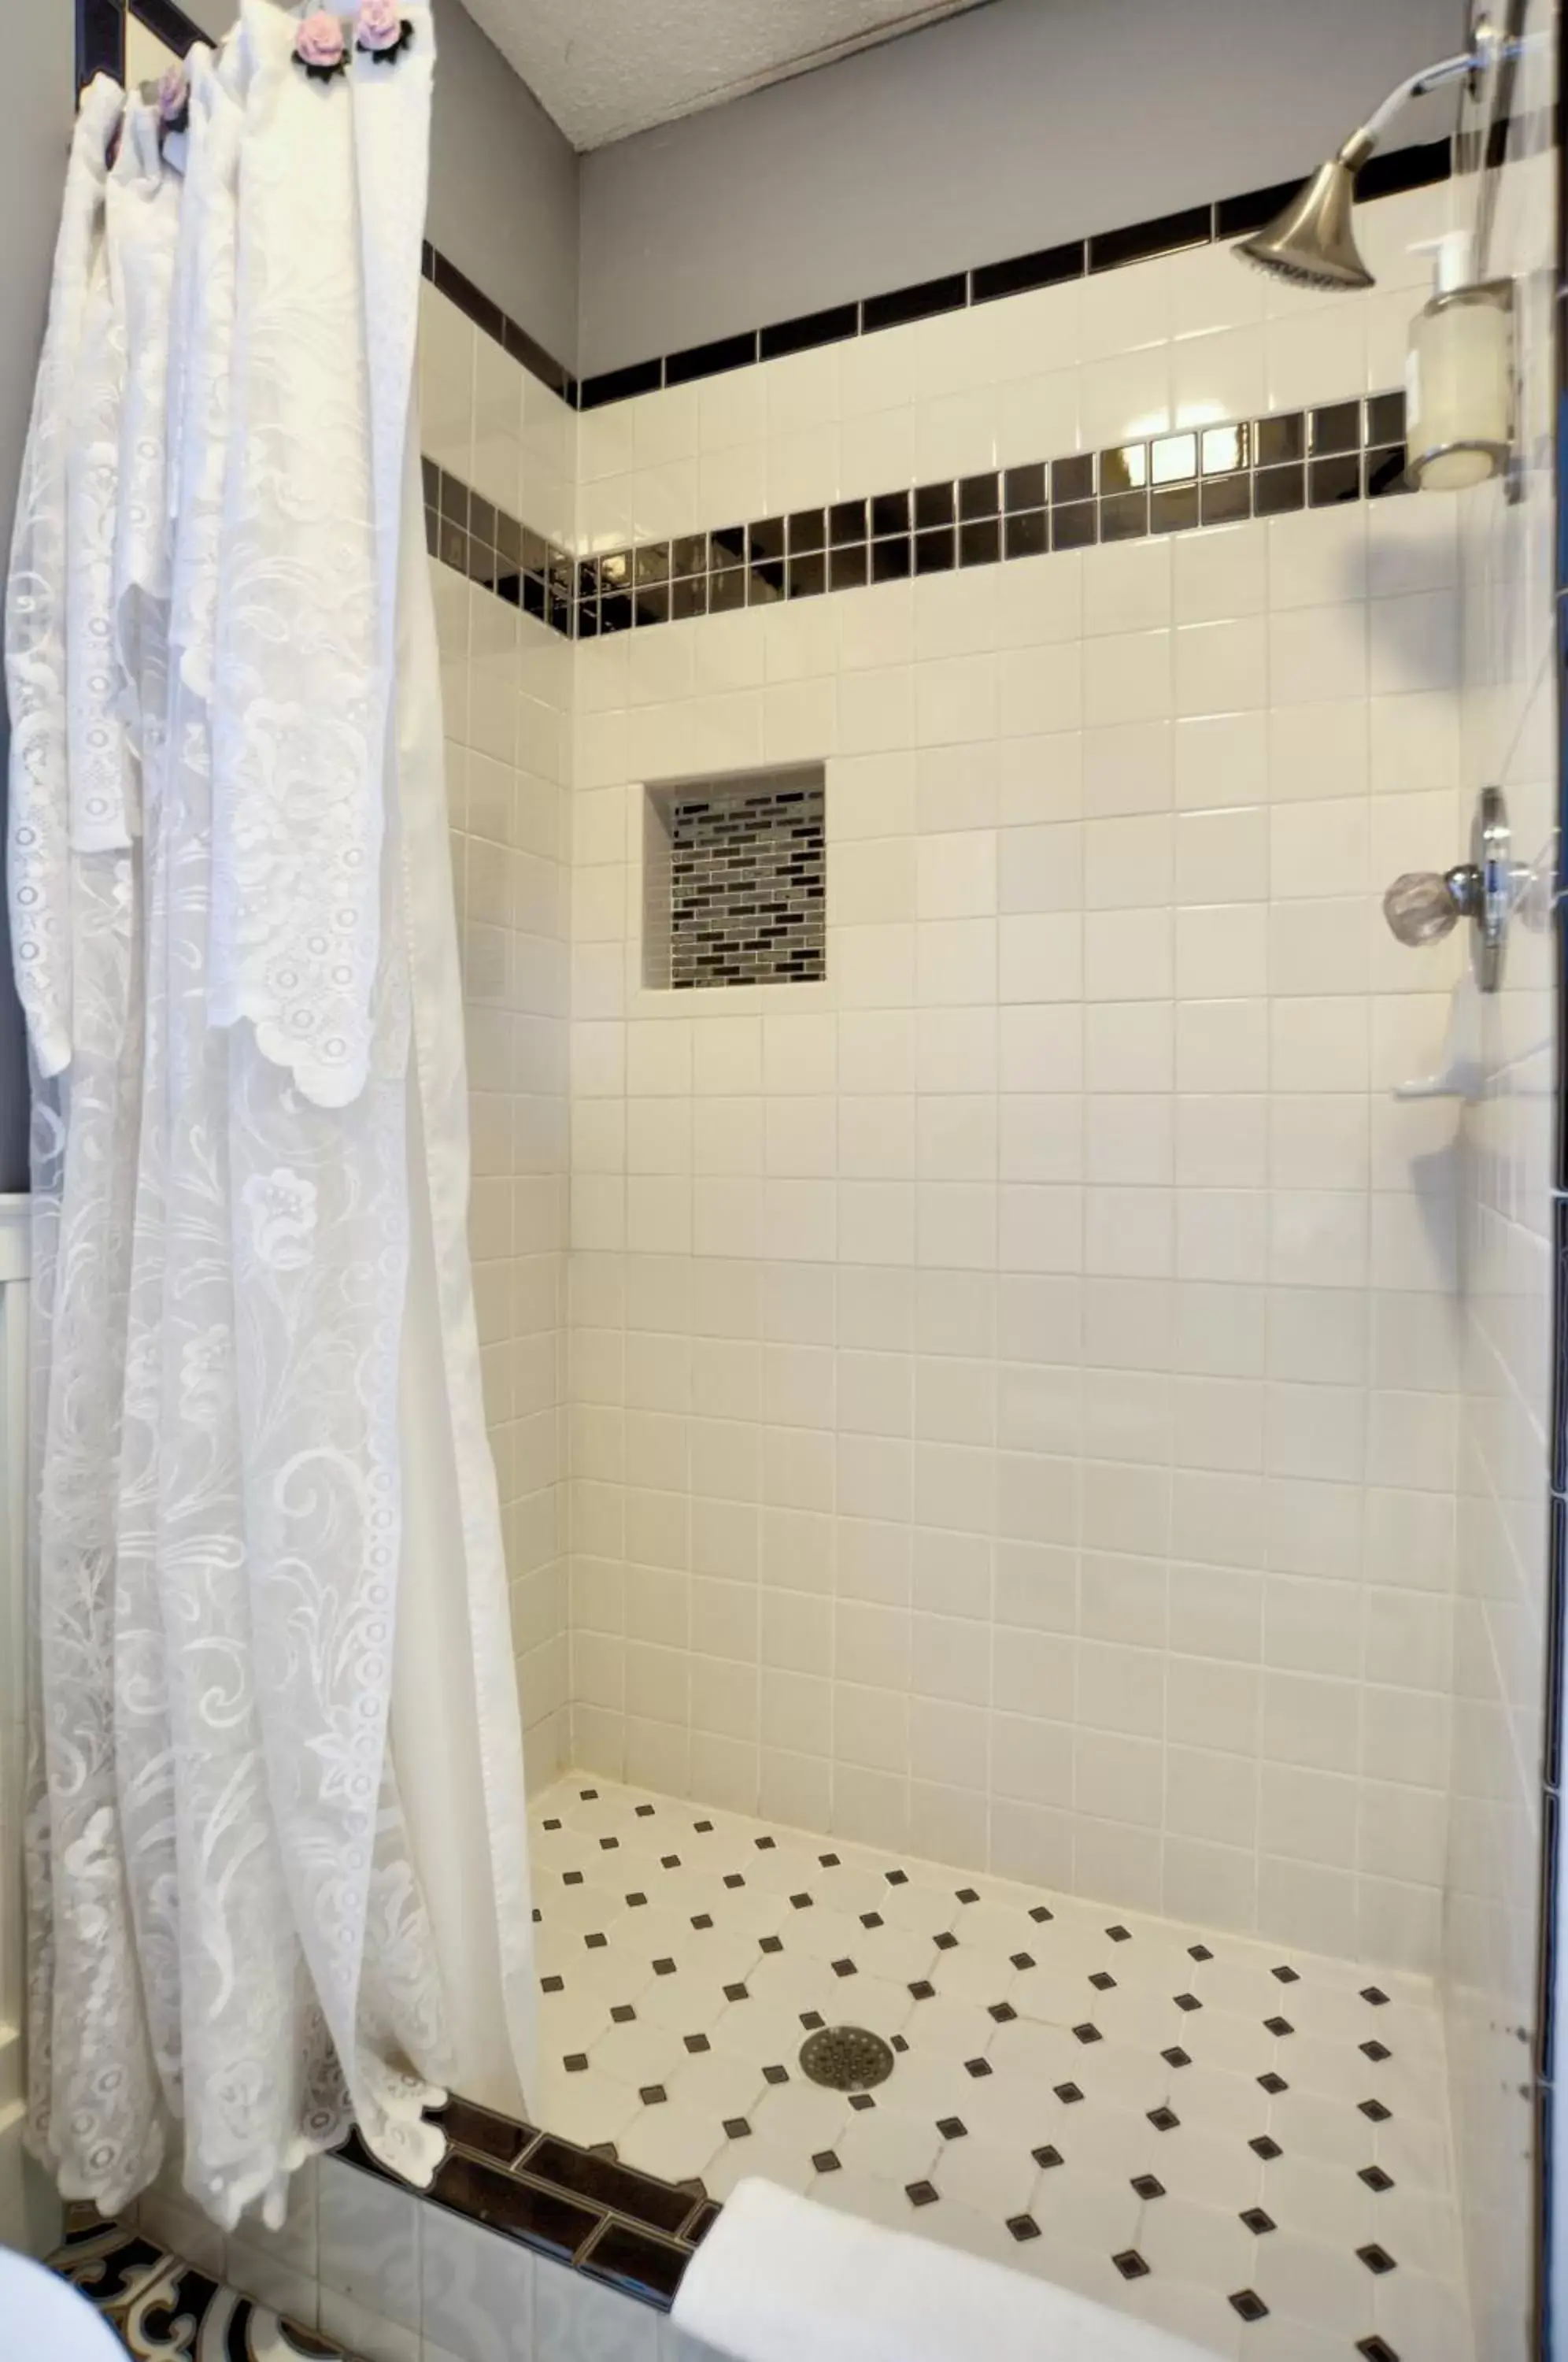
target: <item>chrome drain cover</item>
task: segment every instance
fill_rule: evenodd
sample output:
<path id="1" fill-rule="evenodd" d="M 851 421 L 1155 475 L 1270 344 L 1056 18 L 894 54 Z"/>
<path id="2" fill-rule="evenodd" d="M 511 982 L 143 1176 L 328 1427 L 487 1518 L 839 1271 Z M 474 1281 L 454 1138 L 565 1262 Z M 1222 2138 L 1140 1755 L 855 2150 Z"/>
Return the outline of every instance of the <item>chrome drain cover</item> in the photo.
<path id="1" fill-rule="evenodd" d="M 896 2061 L 889 2044 L 870 2031 L 853 2026 L 824 2026 L 810 2035 L 798 2054 L 802 2071 L 813 2083 L 841 2092 L 864 2091 L 883 2083 L 891 2074 Z"/>

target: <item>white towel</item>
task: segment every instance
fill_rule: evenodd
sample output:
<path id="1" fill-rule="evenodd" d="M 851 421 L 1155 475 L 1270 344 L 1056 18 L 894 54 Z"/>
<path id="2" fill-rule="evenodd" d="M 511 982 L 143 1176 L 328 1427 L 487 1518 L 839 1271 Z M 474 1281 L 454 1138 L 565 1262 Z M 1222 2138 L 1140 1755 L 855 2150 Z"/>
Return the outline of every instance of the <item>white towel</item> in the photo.
<path id="1" fill-rule="evenodd" d="M 683 2277 L 672 2317 L 682 2331 L 739 2362 L 1214 2362 L 1201 2348 L 1065 2289 L 917 2236 L 894 2232 L 838 2213 L 760 2179 L 740 2182 Z"/>

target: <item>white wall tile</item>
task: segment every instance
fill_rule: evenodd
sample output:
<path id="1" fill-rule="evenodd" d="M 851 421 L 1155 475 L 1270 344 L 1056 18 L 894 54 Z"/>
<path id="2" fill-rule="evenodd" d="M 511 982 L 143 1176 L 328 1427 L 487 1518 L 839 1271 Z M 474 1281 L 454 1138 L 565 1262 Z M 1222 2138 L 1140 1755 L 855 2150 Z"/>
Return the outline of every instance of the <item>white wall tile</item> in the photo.
<path id="1" fill-rule="evenodd" d="M 1452 1111 L 1385 1107 L 1386 1086 L 1433 1059 L 1452 969 L 1384 946 L 1373 898 L 1394 868 L 1449 858 L 1458 835 L 1460 561 L 1451 506 L 1426 500 L 1360 504 L 871 590 L 576 651 L 572 1239 L 591 1271 L 632 1253 L 623 1296 L 589 1278 L 595 1320 L 571 1363 L 580 1749 L 652 1747 L 671 1778 L 819 1827 L 947 1844 L 1151 1910 L 1196 1907 L 1313 1946 L 1431 1962 L 1445 1823 L 1461 1360 L 1447 1311 L 1459 1270 Z M 632 436 L 584 421 L 585 519 L 679 490 L 709 522 L 1155 431 L 1346 395 L 1385 355 L 1381 298 L 1290 299 L 1209 248 L 775 364 L 638 412 Z M 641 777 L 759 763 L 769 751 L 827 759 L 829 978 L 812 999 L 635 996 Z M 1409 236 L 1431 205 L 1393 199 Z"/>

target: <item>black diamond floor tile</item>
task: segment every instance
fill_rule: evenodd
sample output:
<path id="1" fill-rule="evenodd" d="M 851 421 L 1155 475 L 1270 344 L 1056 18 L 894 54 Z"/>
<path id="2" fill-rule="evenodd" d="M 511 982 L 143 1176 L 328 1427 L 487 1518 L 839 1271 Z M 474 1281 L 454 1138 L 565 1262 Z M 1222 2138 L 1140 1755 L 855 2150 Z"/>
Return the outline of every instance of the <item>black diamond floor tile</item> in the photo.
<path id="1" fill-rule="evenodd" d="M 708 1871 L 687 1904 L 682 1896 L 673 1904 L 681 1919 L 690 1913 L 690 1942 L 677 1956 L 650 1960 L 646 1949 L 631 1937 L 622 2000 L 609 2003 L 617 1980 L 594 1979 L 591 1985 L 580 1964 L 582 1954 L 619 1946 L 623 1937 L 553 1920 L 543 1944 L 554 1943 L 549 1976 L 540 1980 L 558 2010 L 561 2034 L 547 2047 L 559 2060 L 561 2036 L 576 2036 L 583 2048 L 565 2055 L 573 2087 L 562 2108 L 580 2107 L 585 2125 L 614 2095 L 605 2090 L 594 2021 L 622 2027 L 662 2014 L 668 2028 L 657 2037 L 683 2058 L 723 2048 L 731 2037 L 719 2032 L 718 2011 L 728 2010 L 724 2026 L 758 2019 L 772 2021 L 780 2003 L 789 2014 L 779 2036 L 780 2060 L 749 2070 L 764 2091 L 801 2081 L 793 2053 L 806 2033 L 818 2032 L 857 2006 L 849 1992 L 837 2003 L 830 1998 L 838 1984 L 857 1979 L 885 1993 L 884 1970 L 850 1954 L 845 1944 L 856 1924 L 888 1947 L 893 1959 L 908 1946 L 916 1957 L 939 1962 L 926 1975 L 899 1981 L 907 2001 L 909 2034 L 890 2036 L 896 2059 L 901 2060 L 912 2046 L 920 2077 L 905 2082 L 911 2096 L 929 2090 L 929 2103 L 918 2105 L 916 2115 L 934 2131 L 944 2154 L 957 2158 L 957 2164 L 946 2169 L 941 2188 L 925 2179 L 902 2184 L 907 2202 L 915 2213 L 936 2206 L 939 2224 L 946 2214 L 964 2220 L 977 2201 L 946 2185 L 945 2173 L 957 2175 L 982 2164 L 999 2140 L 1016 2158 L 1024 2152 L 1041 2177 L 1028 2211 L 1002 2216 L 982 2204 L 980 2212 L 1005 2223 L 1010 2246 L 1032 2246 L 1032 2256 L 1016 2258 L 1021 2268 L 1043 2255 L 1061 2226 L 1053 2227 L 1053 2210 L 1065 2202 L 1086 2169 L 1093 2177 L 1112 2172 L 1127 2196 L 1144 2206 L 1154 2206 L 1151 2246 L 1169 2235 L 1177 2213 L 1187 2203 L 1206 2203 L 1204 2193 L 1183 2181 L 1183 2142 L 1232 2142 L 1238 2153 L 1243 2144 L 1237 2131 L 1209 2121 L 1210 2087 L 1217 2069 L 1242 2090 L 1247 2081 L 1270 2101 L 1307 2086 L 1317 2089 L 1311 2067 L 1322 2058 L 1331 2066 L 1336 2042 L 1348 2062 L 1353 2028 L 1335 2032 L 1333 2011 L 1343 2007 L 1354 1986 L 1339 1966 L 1321 1970 L 1309 1961 L 1306 1972 L 1246 1939 L 1223 1939 L 1222 1952 L 1199 1940 L 1184 1942 L 1181 1954 L 1199 1971 L 1218 1959 L 1223 1962 L 1212 1981 L 1201 1976 L 1183 1990 L 1175 1989 L 1181 1971 L 1167 1948 L 1168 1938 L 1119 1923 L 1104 1926 L 1079 1904 L 1065 1904 L 1059 1915 L 1042 1901 L 1027 1906 L 1029 1924 L 1039 1932 L 1021 1946 L 1015 1932 L 1013 1950 L 997 1945 L 992 1924 L 1003 1926 L 1006 1893 L 970 1886 L 952 1890 L 954 1902 L 945 1905 L 937 1893 L 936 1910 L 902 1913 L 891 1902 L 887 1915 L 874 1906 L 875 1888 L 866 1885 L 866 1873 L 881 1866 L 862 1856 L 838 1880 L 836 1872 L 845 1863 L 835 1853 L 821 1852 L 815 1858 L 822 1871 L 834 1880 L 828 1894 L 817 1896 L 813 1889 L 786 1892 L 812 1857 L 794 1850 L 802 1841 L 792 1835 L 777 1837 L 725 1823 L 720 1836 L 713 1823 L 692 1826 L 673 1808 L 666 1821 L 672 1835 L 677 1817 L 694 1840 L 698 1835 L 716 1834 L 718 1842 L 708 1850 Z M 1309 2175 L 1329 2167 L 1346 2182 L 1354 2174 L 1368 2194 L 1378 2194 L 1396 2187 L 1393 2173 L 1375 2161 L 1350 2169 L 1342 2145 L 1349 2109 L 1357 2106 L 1370 2127 L 1387 2124 L 1397 2094 L 1363 2082 L 1364 2099 L 1353 2103 L 1341 2084 L 1342 2098 L 1312 2100 L 1297 2125 L 1259 2104 L 1256 2114 L 1265 2124 L 1279 2124 L 1282 2138 L 1289 2122 L 1290 2137 L 1282 2148 L 1281 2139 L 1262 2129 L 1245 2144 L 1254 2159 L 1271 2166 L 1289 2151 L 1286 2173 L 1303 2169 Z M 1230 2334 L 1239 2352 L 1253 2351 L 1253 2341 L 1280 2334 L 1281 2322 L 1268 2320 L 1269 2309 L 1285 2303 L 1265 2276 L 1280 2259 L 1280 2238 L 1302 2230 L 1292 2219 L 1288 2196 L 1272 2169 L 1266 2178 L 1269 2205 L 1248 2203 L 1231 2218 L 1265 2246 L 1266 2260 L 1256 2265 L 1264 2290 L 1242 2284 L 1227 2291 L 1224 2279 L 1215 2279 L 1178 2248 L 1168 2257 L 1159 2249 L 1154 2267 L 1156 2292 L 1170 2276 L 1195 2279 L 1209 2290 L 1209 2303 L 1223 2301 L 1236 2325 Z M 1120 2058 L 1131 2066 L 1130 2051 L 1144 2052 L 1145 2063 L 1160 2059 L 1172 2073 L 1167 2091 L 1197 2090 L 1180 2113 L 1166 2101 L 1143 2109 L 1146 2125 L 1174 2137 L 1159 2144 L 1160 2172 L 1152 2171 L 1153 2152 L 1132 2152 L 1113 2165 L 1110 2151 L 1100 2160 L 1092 2141 L 1079 2157 L 1073 2128 L 1085 2125 L 1099 2137 L 1100 2118 L 1110 2110 L 1125 2128 L 1127 2098 L 1119 2089 L 1101 2092 L 1099 2075 Z M 1018 2103 L 1027 2096 L 1018 2076 L 1030 2077 L 1025 2061 L 1040 2055 L 1042 2026 L 1050 2028 L 1049 2040 L 1061 2041 L 1070 2032 L 1089 2078 L 1088 2089 L 1069 2080 L 1050 2087 L 1063 2110 L 1080 2109 L 1056 2120 L 1066 2150 L 1042 2137 L 1050 2113 L 1032 2126 L 1026 2116 L 1016 2131 L 1000 2128 L 1012 2123 L 1011 2106 L 982 2124 L 987 2102 Z M 596 1829 L 575 1835 L 577 1856 L 584 1870 L 555 1871 L 547 1875 L 547 1891 L 558 1896 L 570 1882 L 586 1893 L 600 1895 L 606 1912 L 646 1912 L 649 1899 L 640 1889 L 622 1893 L 626 1874 L 636 1875 L 630 1858 L 624 1869 L 593 1866 L 613 1862 L 614 1847 L 602 1846 Z M 721 2119 L 713 2109 L 712 2135 L 733 2143 L 747 2143 L 754 2153 L 782 2127 L 770 2127 L 767 2110 L 755 2124 L 756 2109 L 745 2109 L 751 2093 L 744 2088 L 728 2091 L 729 2061 L 719 2087 L 743 2111 Z M 1276 2049 L 1295 2030 L 1292 2020 L 1248 2004 L 1248 1978 L 1260 2000 L 1271 1981 L 1283 2002 L 1295 1986 L 1301 2038 L 1292 2047 L 1298 2062 L 1287 2079 L 1276 2064 L 1293 2054 Z M 811 2168 L 819 2176 L 838 2175 L 838 2188 L 850 2192 L 867 2168 L 878 2145 L 846 2159 L 835 2142 L 811 2156 Z M 701 1981 L 701 2006 L 678 2012 L 658 2012 L 657 1998 L 640 2004 L 638 1976 L 682 1980 L 672 1990 Z M 890 2132 L 900 2088 L 896 2081 L 885 2093 L 866 2089 L 840 2095 L 839 2105 L 858 2121 L 882 2106 L 879 2121 Z M 1384 2024 L 1403 2028 L 1408 2007 L 1424 2014 L 1429 2005 L 1401 1984 L 1394 2006 L 1389 1994 L 1375 1984 L 1359 1989 L 1366 2006 L 1384 2011 Z M 1145 2012 L 1157 2003 L 1167 2017 L 1172 2006 L 1190 2027 L 1193 2048 L 1140 2031 Z M 1346 2237 L 1342 2249 L 1347 2269 L 1353 2253 L 1374 2280 L 1397 2270 L 1397 2255 L 1375 2241 L 1353 2248 Z M 781 1852 L 766 1908 L 754 1889 L 749 1892 L 744 1848 L 749 1847 L 763 1860 L 771 1852 Z M 931 1882 L 941 1874 L 921 1866 L 912 1875 L 900 1869 L 880 1870 L 889 1895 L 911 1885 L 911 1902 L 917 1893 L 931 1899 Z M 942 2038 L 950 2015 L 954 2025 L 977 2025 L 980 2014 L 999 2032 L 983 2042 L 971 2033 L 966 2049 L 948 2049 Z M 791 1963 L 784 1983 L 764 2002 L 769 1975 L 757 1981 L 745 1962 L 788 1957 Z M 1120 2277 L 1134 2281 L 1151 2274 L 1151 2261 L 1136 2246 L 1125 2246 L 1112 2258 Z M 1400 2362 L 1386 2340 L 1373 2334 L 1353 2348 L 1349 2325 L 1342 2334 L 1362 2362 Z M 1407 2271 L 1393 2285 L 1413 2278 L 1409 2237 L 1399 2215 L 1379 2207 L 1386 2233 L 1406 2254 Z M 681 2113 L 666 2106 L 670 2097 L 682 2098 L 684 2081 L 640 2087 L 645 2108 L 662 2108 L 672 2117 Z M 1388 2045 L 1369 2036 L 1355 2044 L 1364 2062 L 1378 2067 L 1392 2056 Z M 1101 2026 L 1091 2016 L 1074 2022 L 1069 1999 L 1076 1992 L 1083 2008 L 1082 1983 L 1088 1982 Z M 801 1949 L 813 1923 L 797 1921 L 796 1914 L 812 1913 L 816 1927 L 836 1931 L 836 1941 Z M 608 2142 L 577 2153 L 615 2166 L 615 2150 Z M 831 2131 L 831 2116 L 807 2120 L 820 2142 Z M 1233 2252 L 1226 2277 L 1241 2280 L 1245 2267 Z M 718 1973 L 700 1974 L 703 1958 L 714 1959 Z M 1038 1990 L 1051 1994 L 1038 2024 Z M 668 1869 L 680 1869 L 679 1855 L 660 1856 Z M 672 1919 L 646 1921 L 651 1938 L 654 1927 L 668 1925 L 674 1933 Z M 932 1927 L 931 1919 L 951 1914 L 951 1925 Z M 1175 2082 L 1177 2070 L 1197 2069 L 1180 2086 Z M 1110 1948 L 1117 1947 L 1118 1971 L 1109 1967 Z M 744 1931 L 750 1950 L 743 1951 L 733 1940 Z M 807 2166 L 804 2140 L 799 2142 L 801 2169 Z M 1256 2331 L 1242 2331 L 1242 2323 L 1267 2323 Z M 745 2157 L 737 2151 L 734 2171 L 745 2170 Z M 1087 1940 L 1092 1948 L 1086 1960 L 1077 1948 Z M 965 2083 L 970 2084 L 973 2103 L 961 2097 Z M 1010 2202 L 1017 2208 L 1025 2192 L 1018 2188 Z M 1247 2197 L 1246 2168 L 1238 2195 Z M 800 2005 L 814 1998 L 822 2007 L 812 2010 Z M 635 1927 L 635 1920 L 623 1918 L 618 1928 Z M 1167 2180 L 1166 2158 L 1174 2159 L 1174 2171 Z M 1366 2311 L 1371 2312 L 1371 2287 L 1366 2287 Z M 929 2052 L 926 2043 L 934 2037 L 938 2048 Z M 728 1916 L 733 1911 L 742 1922 L 740 1928 Z M 933 2115 L 929 2108 L 956 2111 Z M 1336 2086 L 1331 2080 L 1323 2087 L 1331 2094 Z M 682 2019 L 691 2034 L 679 2033 Z M 889 1918 L 906 1923 L 890 1928 Z M 1018 1986 L 1010 1981 L 1014 1975 L 1023 1980 Z"/>

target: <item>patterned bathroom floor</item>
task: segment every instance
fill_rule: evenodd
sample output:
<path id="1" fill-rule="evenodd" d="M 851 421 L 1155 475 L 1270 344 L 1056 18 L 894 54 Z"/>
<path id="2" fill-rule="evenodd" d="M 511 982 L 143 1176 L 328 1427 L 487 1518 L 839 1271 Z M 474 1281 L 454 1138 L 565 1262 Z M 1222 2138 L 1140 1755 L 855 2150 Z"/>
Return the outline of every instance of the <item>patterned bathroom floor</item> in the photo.
<path id="1" fill-rule="evenodd" d="M 134 2232 L 83 2211 L 61 2248 L 49 2259 L 51 2268 L 74 2284 L 103 2315 L 136 2362 L 350 2362 L 339 2347 L 327 2344 L 208 2277 Z M 47 2362 L 47 2356 L 17 2356 L 17 2362 Z"/>
<path id="2" fill-rule="evenodd" d="M 1194 2338 L 1217 2355 L 1283 2362 L 1473 2362 L 1451 2171 L 1442 2027 L 1428 1981 L 1133 1915 L 569 1774 L 535 1802 L 533 1838 L 541 1999 L 539 2122 L 571 2141 L 611 2146 L 624 2162 L 722 2199 L 744 2175 L 761 2174 L 828 2204 L 1039 2273 Z M 801 2046 L 823 2025 L 867 2028 L 892 2047 L 893 2071 L 876 2090 L 845 2095 L 807 2080 Z"/>

